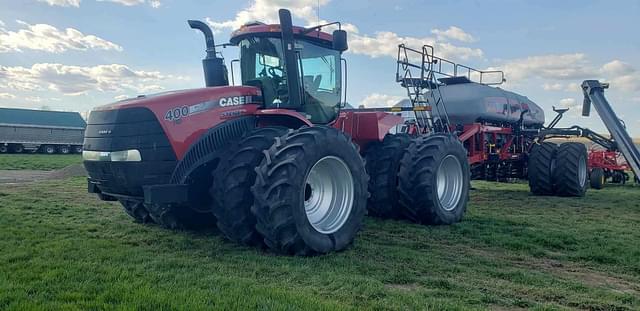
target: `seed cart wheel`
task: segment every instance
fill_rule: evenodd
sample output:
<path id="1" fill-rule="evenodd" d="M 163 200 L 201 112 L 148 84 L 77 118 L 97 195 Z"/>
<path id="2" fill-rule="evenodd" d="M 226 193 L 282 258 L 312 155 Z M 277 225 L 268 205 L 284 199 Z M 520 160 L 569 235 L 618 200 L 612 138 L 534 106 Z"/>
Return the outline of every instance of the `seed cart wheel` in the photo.
<path id="1" fill-rule="evenodd" d="M 460 221 L 465 213 L 468 200 L 470 184 L 470 171 L 467 156 L 467 152 L 456 136 L 447 134 L 437 134 L 415 138 L 408 147 L 401 161 L 399 177 L 400 202 L 403 214 L 409 219 L 418 223 L 439 225 L 444 224 L 452 224 Z"/>
<path id="2" fill-rule="evenodd" d="M 590 178 L 590 184 L 591 188 L 597 189 L 601 189 L 604 187 L 605 181 L 605 177 L 604 170 L 601 168 L 595 168 L 593 169 L 592 169 L 589 176 Z"/>
<path id="3" fill-rule="evenodd" d="M 401 160 L 406 148 L 410 144 L 411 140 L 410 136 L 406 134 L 397 134 L 395 135 L 387 134 L 382 142 L 369 147 L 365 153 L 366 165 L 367 172 L 370 177 L 368 187 L 371 195 L 368 201 L 368 211 L 371 215 L 384 218 L 398 218 L 401 216 L 397 190 L 398 182 L 398 176 Z"/>
<path id="4" fill-rule="evenodd" d="M 531 193 L 535 195 L 552 195 L 555 193 L 554 189 L 553 174 L 556 164 L 556 158 L 558 147 L 556 144 L 548 142 L 541 142 L 543 143 L 533 145 L 530 152 L 528 162 L 528 179 Z"/>
<path id="5" fill-rule="evenodd" d="M 559 146 L 557 154 L 556 168 L 554 171 L 554 179 L 557 196 L 574 196 L 581 197 L 585 195 L 587 184 L 587 161 L 588 157 L 586 145 L 580 143 L 568 142 Z"/>
<path id="6" fill-rule="evenodd" d="M 140 223 L 153 223 L 154 221 L 150 216 L 143 203 L 139 201 L 127 200 L 119 200 L 125 212 L 134 219 L 135 222 Z"/>
<path id="7" fill-rule="evenodd" d="M 46 145 L 43 147 L 43 151 L 47 154 L 54 154 L 56 151 L 55 147 L 51 145 Z"/>
<path id="8" fill-rule="evenodd" d="M 0 153 L 7 153 L 8 151 L 8 147 L 5 145 L 0 145 Z"/>
<path id="9" fill-rule="evenodd" d="M 263 245 L 263 238 L 255 229 L 256 220 L 250 209 L 254 202 L 254 197 L 251 192 L 251 188 L 255 182 L 256 175 L 255 168 L 260 164 L 264 157 L 264 151 L 273 145 L 276 138 L 285 134 L 288 129 L 279 127 L 258 128 L 248 133 L 238 142 L 228 149 L 233 150 L 223 158 L 217 169 L 213 174 L 214 181 L 209 193 L 216 201 L 213 212 L 217 219 L 217 226 L 227 239 L 245 245 Z"/>
<path id="10" fill-rule="evenodd" d="M 351 244 L 360 228 L 366 211 L 367 191 L 367 177 L 363 161 L 358 152 L 356 147 L 345 134 L 333 128 L 321 126 L 314 126 L 289 131 L 277 140 L 265 153 L 265 157 L 256 170 L 257 174 L 256 183 L 251 189 L 256 199 L 251 211 L 256 217 L 256 229 L 263 236 L 265 244 L 273 251 L 284 254 L 311 255 L 343 250 Z"/>
<path id="11" fill-rule="evenodd" d="M 69 154 L 71 150 L 69 146 L 60 146 L 59 148 L 59 152 L 62 154 Z"/>

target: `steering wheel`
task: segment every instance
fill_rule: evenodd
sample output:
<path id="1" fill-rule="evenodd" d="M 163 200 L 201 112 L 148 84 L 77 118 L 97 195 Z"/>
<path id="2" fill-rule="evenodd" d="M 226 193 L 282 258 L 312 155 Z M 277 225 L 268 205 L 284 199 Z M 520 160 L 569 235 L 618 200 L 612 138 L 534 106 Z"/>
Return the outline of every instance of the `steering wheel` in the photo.
<path id="1" fill-rule="evenodd" d="M 271 77 L 282 77 L 284 72 L 282 68 L 278 67 L 269 67 L 268 70 L 269 75 L 271 75 Z M 280 73 L 279 75 L 277 72 L 278 70 Z"/>

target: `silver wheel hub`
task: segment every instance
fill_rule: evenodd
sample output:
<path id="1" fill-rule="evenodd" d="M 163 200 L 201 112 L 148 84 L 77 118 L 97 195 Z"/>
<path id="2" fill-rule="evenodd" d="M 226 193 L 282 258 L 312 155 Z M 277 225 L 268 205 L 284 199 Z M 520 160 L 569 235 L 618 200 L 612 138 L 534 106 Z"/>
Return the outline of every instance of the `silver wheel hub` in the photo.
<path id="1" fill-rule="evenodd" d="M 580 186 L 583 187 L 585 186 L 587 178 L 587 162 L 584 156 L 582 156 L 579 161 L 579 165 L 578 170 L 579 170 L 578 174 Z"/>
<path id="2" fill-rule="evenodd" d="M 441 161 L 437 171 L 437 187 L 438 199 L 443 209 L 447 211 L 451 211 L 455 209 L 460 201 L 464 187 L 464 175 L 461 163 L 455 155 L 448 155 Z"/>
<path id="3" fill-rule="evenodd" d="M 305 180 L 304 195 L 304 205 L 307 218 L 314 229 L 319 232 L 325 234 L 330 234 L 339 230 L 346 222 L 350 215 L 354 201 L 354 181 L 350 170 L 343 160 L 333 156 L 326 156 L 314 164 L 307 176 Z"/>

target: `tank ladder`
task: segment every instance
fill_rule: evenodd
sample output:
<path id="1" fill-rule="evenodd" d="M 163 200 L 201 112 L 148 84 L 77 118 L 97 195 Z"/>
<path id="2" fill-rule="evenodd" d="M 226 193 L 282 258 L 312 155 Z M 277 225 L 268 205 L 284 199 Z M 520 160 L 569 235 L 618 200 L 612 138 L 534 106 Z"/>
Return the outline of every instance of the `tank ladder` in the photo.
<path id="1" fill-rule="evenodd" d="M 429 133 L 434 132 L 450 132 L 449 119 L 444 102 L 435 73 L 442 69 L 442 64 L 439 58 L 434 56 L 434 48 L 428 45 L 424 45 L 421 50 L 412 49 L 403 44 L 398 45 L 396 80 L 407 90 L 407 95 L 415 111 L 416 120 L 422 131 Z M 438 69 L 434 70 L 437 64 Z M 444 61 L 456 66 L 448 61 Z"/>

